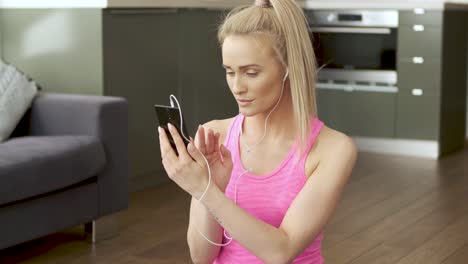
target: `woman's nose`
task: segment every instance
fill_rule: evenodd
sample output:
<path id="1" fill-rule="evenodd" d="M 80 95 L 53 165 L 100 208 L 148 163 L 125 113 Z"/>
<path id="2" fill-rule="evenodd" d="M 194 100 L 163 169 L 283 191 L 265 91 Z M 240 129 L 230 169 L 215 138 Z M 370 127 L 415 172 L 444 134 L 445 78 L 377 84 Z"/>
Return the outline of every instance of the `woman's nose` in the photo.
<path id="1" fill-rule="evenodd" d="M 233 79 L 231 87 L 233 93 L 236 94 L 241 94 L 246 92 L 247 90 L 247 88 L 243 81 L 240 77 L 237 76 L 234 78 Z"/>

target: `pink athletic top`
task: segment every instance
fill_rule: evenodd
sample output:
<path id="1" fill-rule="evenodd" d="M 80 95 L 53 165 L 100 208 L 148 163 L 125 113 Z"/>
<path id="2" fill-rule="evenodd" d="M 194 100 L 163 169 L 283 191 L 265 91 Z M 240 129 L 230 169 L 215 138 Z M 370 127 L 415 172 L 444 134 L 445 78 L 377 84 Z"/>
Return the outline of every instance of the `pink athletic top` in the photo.
<path id="1" fill-rule="evenodd" d="M 306 183 L 307 178 L 305 172 L 305 162 L 308 155 L 303 155 L 299 157 L 296 143 L 278 168 L 271 173 L 264 175 L 254 175 L 247 173 L 240 177 L 237 183 L 237 204 L 242 208 L 252 215 L 265 222 L 275 227 L 279 227 L 290 205 Z M 226 194 L 230 199 L 234 201 L 234 191 L 237 178 L 245 171 L 239 155 L 239 138 L 244 117 L 241 113 L 233 119 L 230 125 L 226 136 L 225 145 L 231 152 L 233 163 L 233 169 L 229 183 L 226 189 Z M 234 239 L 228 246 L 222 247 L 218 256 L 213 264 L 250 264 L 263 263 L 260 259 L 253 255 Z M 321 244 L 323 236 L 323 231 L 317 237 L 292 263 L 297 264 L 321 264 L 324 262 L 321 253 Z M 315 117 L 312 121 L 310 133 L 305 153 L 309 153 L 318 134 L 324 123 Z M 223 243 L 227 242 L 227 238 L 223 238 Z"/>

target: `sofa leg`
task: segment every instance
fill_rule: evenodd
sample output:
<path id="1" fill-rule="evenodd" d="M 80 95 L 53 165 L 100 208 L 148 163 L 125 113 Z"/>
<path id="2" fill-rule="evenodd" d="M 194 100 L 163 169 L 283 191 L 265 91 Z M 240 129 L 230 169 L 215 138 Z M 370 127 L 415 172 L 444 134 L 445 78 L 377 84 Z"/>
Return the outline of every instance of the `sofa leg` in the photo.
<path id="1" fill-rule="evenodd" d="M 112 238 L 118 235 L 120 227 L 120 222 L 119 213 L 105 216 L 88 223 L 85 223 L 84 228 L 86 233 L 90 234 L 92 237 L 92 242 L 95 243 Z"/>

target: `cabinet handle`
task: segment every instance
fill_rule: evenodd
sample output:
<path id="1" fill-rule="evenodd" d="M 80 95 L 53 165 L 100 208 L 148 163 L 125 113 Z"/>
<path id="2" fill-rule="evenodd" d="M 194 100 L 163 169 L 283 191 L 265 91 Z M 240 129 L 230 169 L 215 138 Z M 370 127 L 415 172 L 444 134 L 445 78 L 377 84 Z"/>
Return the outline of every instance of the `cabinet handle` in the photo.
<path id="1" fill-rule="evenodd" d="M 412 11 L 414 11 L 414 14 L 419 15 L 424 15 L 425 13 L 425 9 L 423 8 L 416 8 Z"/>
<path id="2" fill-rule="evenodd" d="M 412 60 L 414 64 L 423 64 L 424 62 L 424 58 L 422 57 L 413 57 Z"/>
<path id="3" fill-rule="evenodd" d="M 424 25 L 413 25 L 413 30 L 417 32 L 423 32 L 425 29 Z"/>
<path id="4" fill-rule="evenodd" d="M 109 13 L 113 15 L 144 15 L 163 14 L 174 14 L 178 12 L 178 9 L 174 8 L 159 8 L 155 9 L 143 8 L 141 9 L 115 9 L 109 10 Z"/>
<path id="5" fill-rule="evenodd" d="M 412 95 L 415 96 L 422 96 L 423 94 L 423 90 L 421 89 L 412 89 Z"/>

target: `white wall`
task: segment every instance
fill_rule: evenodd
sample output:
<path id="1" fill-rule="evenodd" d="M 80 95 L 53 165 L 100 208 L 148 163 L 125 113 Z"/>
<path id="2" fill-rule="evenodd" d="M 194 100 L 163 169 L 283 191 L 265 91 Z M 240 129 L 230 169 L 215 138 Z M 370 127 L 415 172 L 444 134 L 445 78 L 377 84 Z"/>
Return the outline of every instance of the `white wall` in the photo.
<path id="1" fill-rule="evenodd" d="M 89 94 L 103 94 L 102 40 L 101 9 L 3 9 L 0 19 L 0 24 L 2 28 L 2 47 L 4 60 L 14 65 L 32 77 L 46 92 L 55 92 Z"/>

